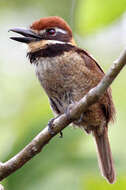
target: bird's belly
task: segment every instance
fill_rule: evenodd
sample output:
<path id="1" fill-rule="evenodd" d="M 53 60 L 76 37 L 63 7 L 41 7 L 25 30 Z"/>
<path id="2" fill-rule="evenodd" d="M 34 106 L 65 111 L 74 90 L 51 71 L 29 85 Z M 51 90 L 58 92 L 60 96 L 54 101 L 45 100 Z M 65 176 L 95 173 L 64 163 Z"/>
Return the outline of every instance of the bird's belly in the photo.
<path id="1" fill-rule="evenodd" d="M 60 60 L 58 61 L 57 59 L 53 58 L 41 58 L 38 63 L 36 67 L 36 74 L 42 86 L 46 92 L 50 100 L 50 103 L 53 110 L 55 112 L 58 114 L 63 113 L 65 112 L 69 104 L 73 103 L 72 92 L 72 90 L 70 86 L 72 83 L 67 80 L 67 77 L 69 76 L 64 75 L 64 73 L 62 71 Z"/>
<path id="2" fill-rule="evenodd" d="M 36 67 L 36 74 L 41 84 L 45 90 L 48 95 L 49 96 L 53 96 L 53 94 L 58 93 L 62 93 L 65 89 L 65 80 L 64 76 L 61 72 L 63 71 L 61 71 L 60 62 L 55 58 L 41 58 L 38 62 L 38 63 Z"/>
<path id="3" fill-rule="evenodd" d="M 86 69 L 86 72 L 85 69 L 83 62 L 82 63 L 82 67 L 80 67 L 81 62 L 81 58 L 79 61 L 79 65 L 76 60 L 74 61 L 72 56 L 68 58 L 70 59 L 66 59 L 65 54 L 64 57 L 59 56 L 61 57 L 60 58 L 56 57 L 50 58 L 40 58 L 37 65 L 36 66 L 36 73 L 40 82 L 47 94 L 50 100 L 50 103 L 53 110 L 56 114 L 61 114 L 65 112 L 69 104 L 79 101 L 90 89 L 91 87 L 92 78 L 89 78 L 89 76 Z M 91 106 L 89 110 L 86 111 L 83 116 L 82 120 L 81 125 L 92 125 L 96 126 L 100 124 L 104 117 L 101 108 L 97 102 L 96 104 Z"/>

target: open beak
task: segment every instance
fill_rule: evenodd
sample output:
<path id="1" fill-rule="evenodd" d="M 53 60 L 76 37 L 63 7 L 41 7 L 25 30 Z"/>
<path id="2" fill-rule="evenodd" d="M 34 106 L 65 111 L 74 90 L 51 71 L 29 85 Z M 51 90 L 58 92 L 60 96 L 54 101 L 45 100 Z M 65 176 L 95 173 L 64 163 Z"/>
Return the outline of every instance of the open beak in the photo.
<path id="1" fill-rule="evenodd" d="M 24 43 L 28 43 L 41 40 L 42 39 L 40 35 L 33 32 L 32 30 L 28 29 L 15 28 L 13 29 L 8 30 L 22 35 L 24 37 L 10 37 L 10 39 L 20 42 Z"/>

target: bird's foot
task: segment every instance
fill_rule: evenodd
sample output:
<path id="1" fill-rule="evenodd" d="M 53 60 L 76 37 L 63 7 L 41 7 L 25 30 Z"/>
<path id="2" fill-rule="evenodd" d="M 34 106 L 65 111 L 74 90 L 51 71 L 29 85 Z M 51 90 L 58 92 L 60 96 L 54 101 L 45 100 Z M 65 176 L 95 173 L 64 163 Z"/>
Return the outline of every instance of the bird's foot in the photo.
<path id="1" fill-rule="evenodd" d="M 84 122 L 84 113 L 83 113 L 79 116 L 81 117 L 77 120 L 76 121 L 77 124 L 80 125 Z"/>
<path id="2" fill-rule="evenodd" d="M 65 113 L 67 118 L 71 123 L 72 120 L 70 114 L 71 111 L 74 105 L 74 103 L 71 104 L 66 108 Z"/>
<path id="3" fill-rule="evenodd" d="M 60 136 L 58 137 L 63 138 L 63 133 L 64 132 L 60 131 Z"/>
<path id="4" fill-rule="evenodd" d="M 57 118 L 52 118 L 48 123 L 48 130 L 51 135 L 54 135 L 55 133 L 53 129 L 53 124 L 54 120 L 58 118 L 60 116 L 55 117 Z M 60 136 L 58 137 L 63 138 L 63 132 L 62 131 L 58 132 L 60 133 Z"/>
<path id="5" fill-rule="evenodd" d="M 55 133 L 53 130 L 53 123 L 55 119 L 56 118 L 52 118 L 48 123 L 48 130 L 51 135 L 54 135 Z"/>

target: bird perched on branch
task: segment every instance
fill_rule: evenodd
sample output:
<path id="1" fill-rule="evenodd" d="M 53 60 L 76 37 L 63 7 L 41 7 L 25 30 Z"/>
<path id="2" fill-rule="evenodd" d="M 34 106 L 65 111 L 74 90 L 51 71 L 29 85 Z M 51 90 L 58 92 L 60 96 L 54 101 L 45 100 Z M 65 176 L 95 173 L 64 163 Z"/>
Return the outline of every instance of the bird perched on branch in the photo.
<path id="1" fill-rule="evenodd" d="M 22 37 L 11 37 L 11 39 L 28 44 L 29 51 L 27 55 L 31 63 L 36 66 L 36 74 L 42 86 L 47 94 L 49 98 L 51 107 L 55 114 L 58 115 L 68 112 L 68 106 L 72 105 L 77 102 L 91 89 L 97 85 L 104 76 L 104 72 L 91 55 L 84 50 L 79 48 L 76 44 L 73 38 L 72 31 L 68 24 L 61 18 L 56 16 L 51 17 L 46 17 L 34 22 L 28 29 L 15 28 L 10 30 L 22 35 Z M 95 139 L 97 147 L 99 164 L 101 171 L 103 175 L 110 183 L 114 183 L 115 179 L 115 172 L 113 164 L 112 154 L 110 148 L 108 137 L 108 123 L 113 120 L 115 111 L 112 99 L 110 87 L 99 99 L 99 100 L 88 108 L 85 112 L 80 115 L 82 116 L 73 122 L 73 123 L 79 127 L 84 129 L 88 133 L 92 133 Z"/>

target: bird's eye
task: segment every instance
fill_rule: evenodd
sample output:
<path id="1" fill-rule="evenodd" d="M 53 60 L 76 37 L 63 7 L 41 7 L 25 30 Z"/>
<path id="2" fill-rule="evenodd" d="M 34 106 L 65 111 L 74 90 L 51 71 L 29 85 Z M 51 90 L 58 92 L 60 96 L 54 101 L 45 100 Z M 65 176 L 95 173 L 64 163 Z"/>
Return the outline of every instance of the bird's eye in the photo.
<path id="1" fill-rule="evenodd" d="M 54 28 L 50 28 L 46 30 L 47 34 L 50 35 L 55 35 L 56 31 Z"/>

